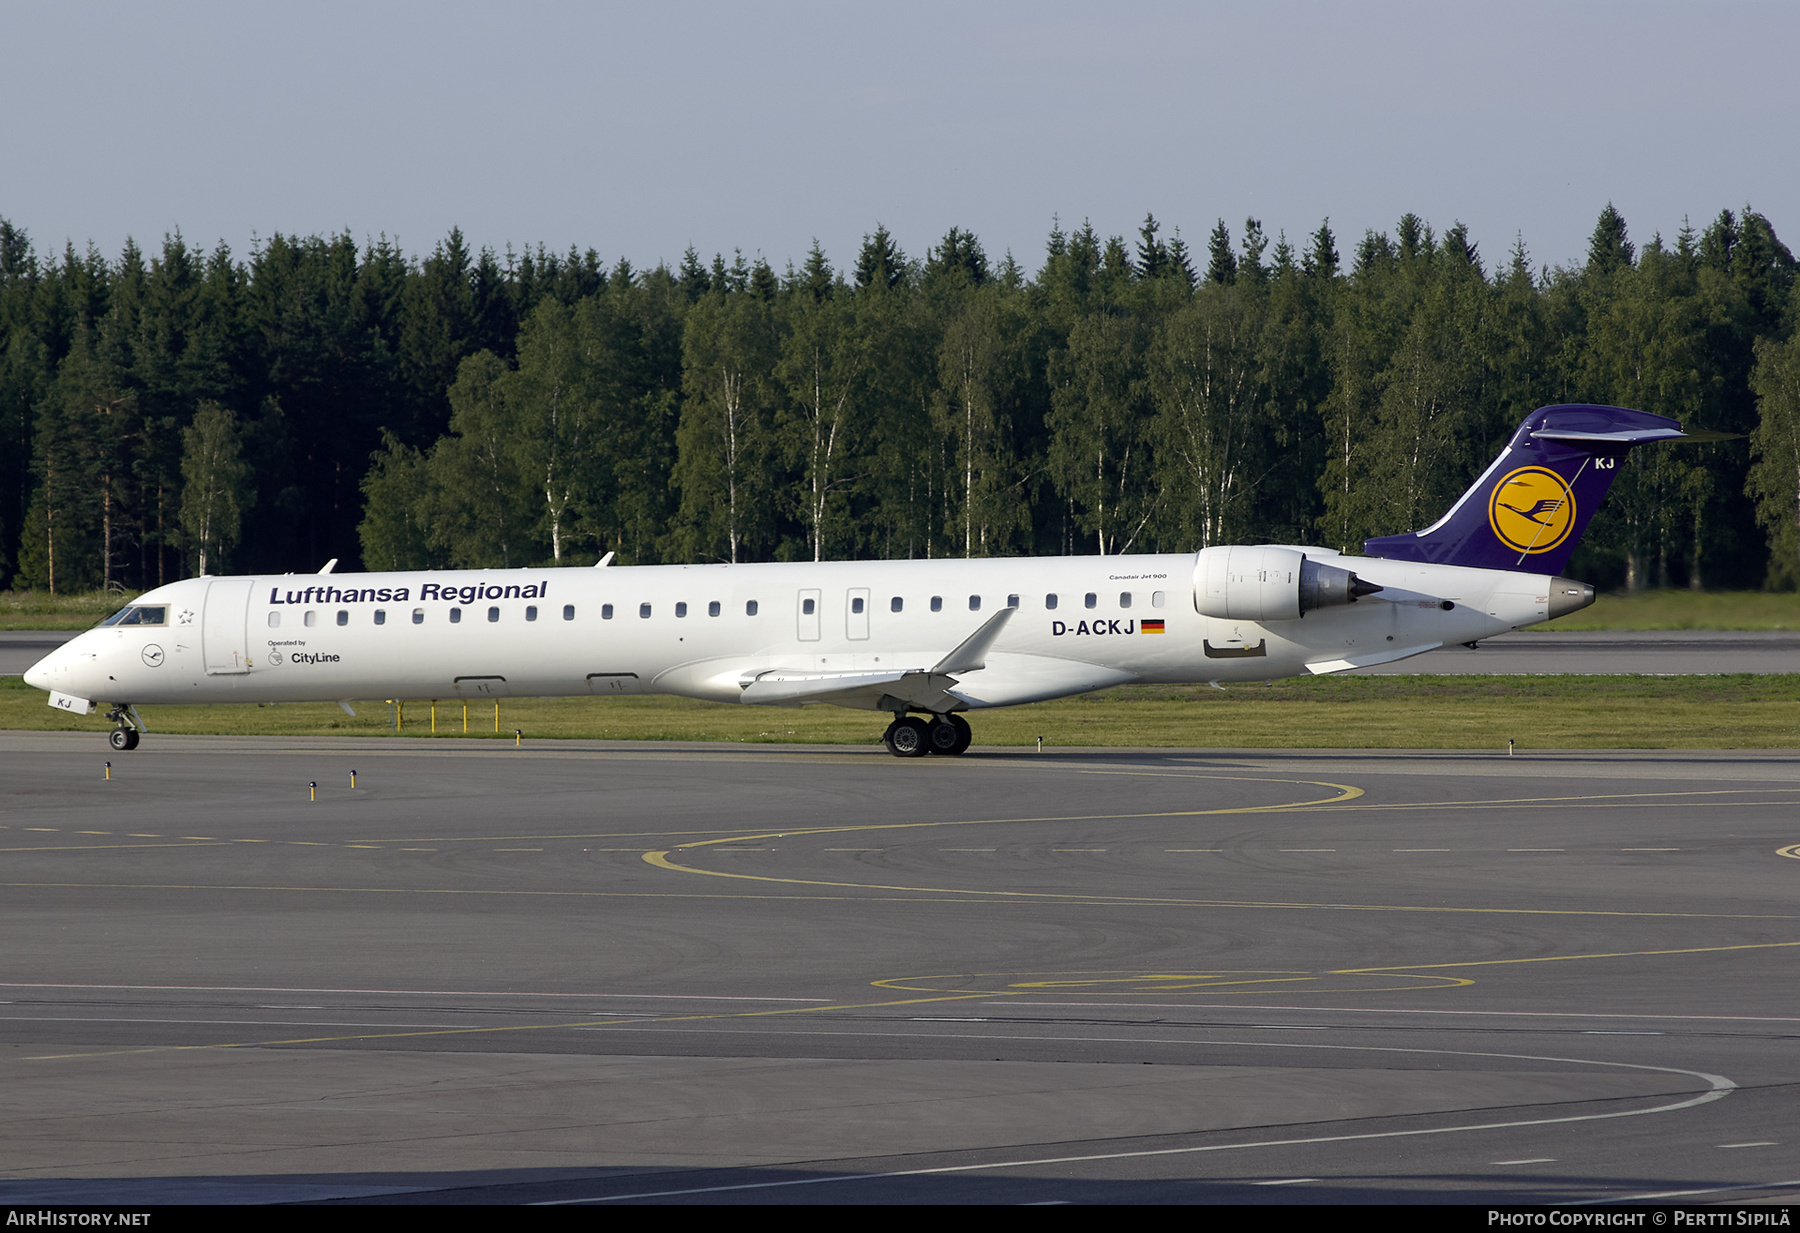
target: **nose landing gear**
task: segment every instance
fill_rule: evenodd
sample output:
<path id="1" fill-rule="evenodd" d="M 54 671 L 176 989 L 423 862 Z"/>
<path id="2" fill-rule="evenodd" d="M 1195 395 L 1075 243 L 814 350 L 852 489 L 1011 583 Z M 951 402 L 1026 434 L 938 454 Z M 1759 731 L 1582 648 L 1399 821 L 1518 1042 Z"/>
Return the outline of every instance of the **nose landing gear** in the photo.
<path id="1" fill-rule="evenodd" d="M 122 752 L 132 750 L 138 747 L 140 740 L 140 731 L 134 726 L 128 713 L 128 706 L 116 704 L 106 717 L 117 725 L 109 735 L 109 745 L 113 750 Z"/>
<path id="2" fill-rule="evenodd" d="M 904 715 L 897 716 L 885 732 L 883 740 L 889 751 L 898 757 L 919 757 L 928 754 L 959 755 L 968 748 L 972 738 L 971 726 L 959 715 L 953 713 L 936 717 L 929 722 L 919 717 Z"/>

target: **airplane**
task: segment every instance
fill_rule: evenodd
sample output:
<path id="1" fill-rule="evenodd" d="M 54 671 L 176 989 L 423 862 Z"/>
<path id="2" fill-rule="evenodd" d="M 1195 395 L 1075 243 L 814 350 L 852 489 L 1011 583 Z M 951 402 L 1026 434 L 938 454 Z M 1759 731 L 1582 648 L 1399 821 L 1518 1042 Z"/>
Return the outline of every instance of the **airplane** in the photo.
<path id="1" fill-rule="evenodd" d="M 58 710 L 85 715 L 107 705 L 112 749 L 135 749 L 144 726 L 136 706 L 232 703 L 420 699 L 667 694 L 738 704 L 789 707 L 820 703 L 892 713 L 883 741 L 897 757 L 963 754 L 973 735 L 964 713 L 1065 697 L 1125 683 L 1224 683 L 1332 673 L 1383 664 L 1550 620 L 1591 605 L 1594 587 L 1559 575 L 1631 448 L 1655 442 L 1716 438 L 1655 414 L 1594 404 L 1558 404 L 1531 412 L 1490 466 L 1437 523 L 1417 532 L 1366 539 L 1361 557 L 1309 545 L 1214 546 L 1183 554 L 612 567 L 610 552 L 595 567 L 331 574 L 236 577 L 196 577 L 153 589 L 35 664 L 25 676 Z"/>

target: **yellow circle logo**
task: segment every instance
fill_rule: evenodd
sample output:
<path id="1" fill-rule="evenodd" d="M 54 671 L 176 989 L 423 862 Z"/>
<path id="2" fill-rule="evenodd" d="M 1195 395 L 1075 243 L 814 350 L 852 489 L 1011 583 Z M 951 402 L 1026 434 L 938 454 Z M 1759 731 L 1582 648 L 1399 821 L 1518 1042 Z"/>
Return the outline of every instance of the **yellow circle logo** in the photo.
<path id="1" fill-rule="evenodd" d="M 1490 525 L 1496 536 L 1509 547 L 1527 554 L 1541 553 L 1557 547 L 1567 538 L 1574 523 L 1576 508 L 1571 487 L 1558 473 L 1543 467 L 1526 467 L 1509 473 L 1493 489 L 1488 510 Z"/>

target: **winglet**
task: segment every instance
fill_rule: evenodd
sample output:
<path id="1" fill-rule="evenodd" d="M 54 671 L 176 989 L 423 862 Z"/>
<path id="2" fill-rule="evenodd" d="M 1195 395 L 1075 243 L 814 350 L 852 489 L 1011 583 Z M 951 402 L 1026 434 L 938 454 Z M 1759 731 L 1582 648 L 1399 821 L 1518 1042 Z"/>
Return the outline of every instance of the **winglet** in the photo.
<path id="1" fill-rule="evenodd" d="M 332 573 L 335 567 L 338 562 L 338 558 L 331 558 L 318 572 L 319 575 L 328 575 Z"/>
<path id="2" fill-rule="evenodd" d="M 985 667 L 985 656 L 1016 609 L 1008 607 L 998 612 L 981 626 L 978 630 L 931 669 L 931 673 L 948 675 L 979 670 Z"/>
<path id="3" fill-rule="evenodd" d="M 609 551 L 595 563 L 595 568 L 603 568 L 609 566 L 616 555 L 614 551 Z"/>

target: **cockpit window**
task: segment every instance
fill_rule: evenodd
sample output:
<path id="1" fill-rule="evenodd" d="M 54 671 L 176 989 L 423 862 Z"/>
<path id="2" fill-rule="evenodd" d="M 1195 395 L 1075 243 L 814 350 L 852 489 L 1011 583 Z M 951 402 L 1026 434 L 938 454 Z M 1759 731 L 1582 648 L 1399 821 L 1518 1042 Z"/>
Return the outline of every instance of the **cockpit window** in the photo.
<path id="1" fill-rule="evenodd" d="M 143 625 L 162 626 L 167 624 L 167 608 L 163 606 L 141 606 L 133 605 L 120 610 L 101 622 L 101 626 L 112 626 Z"/>

